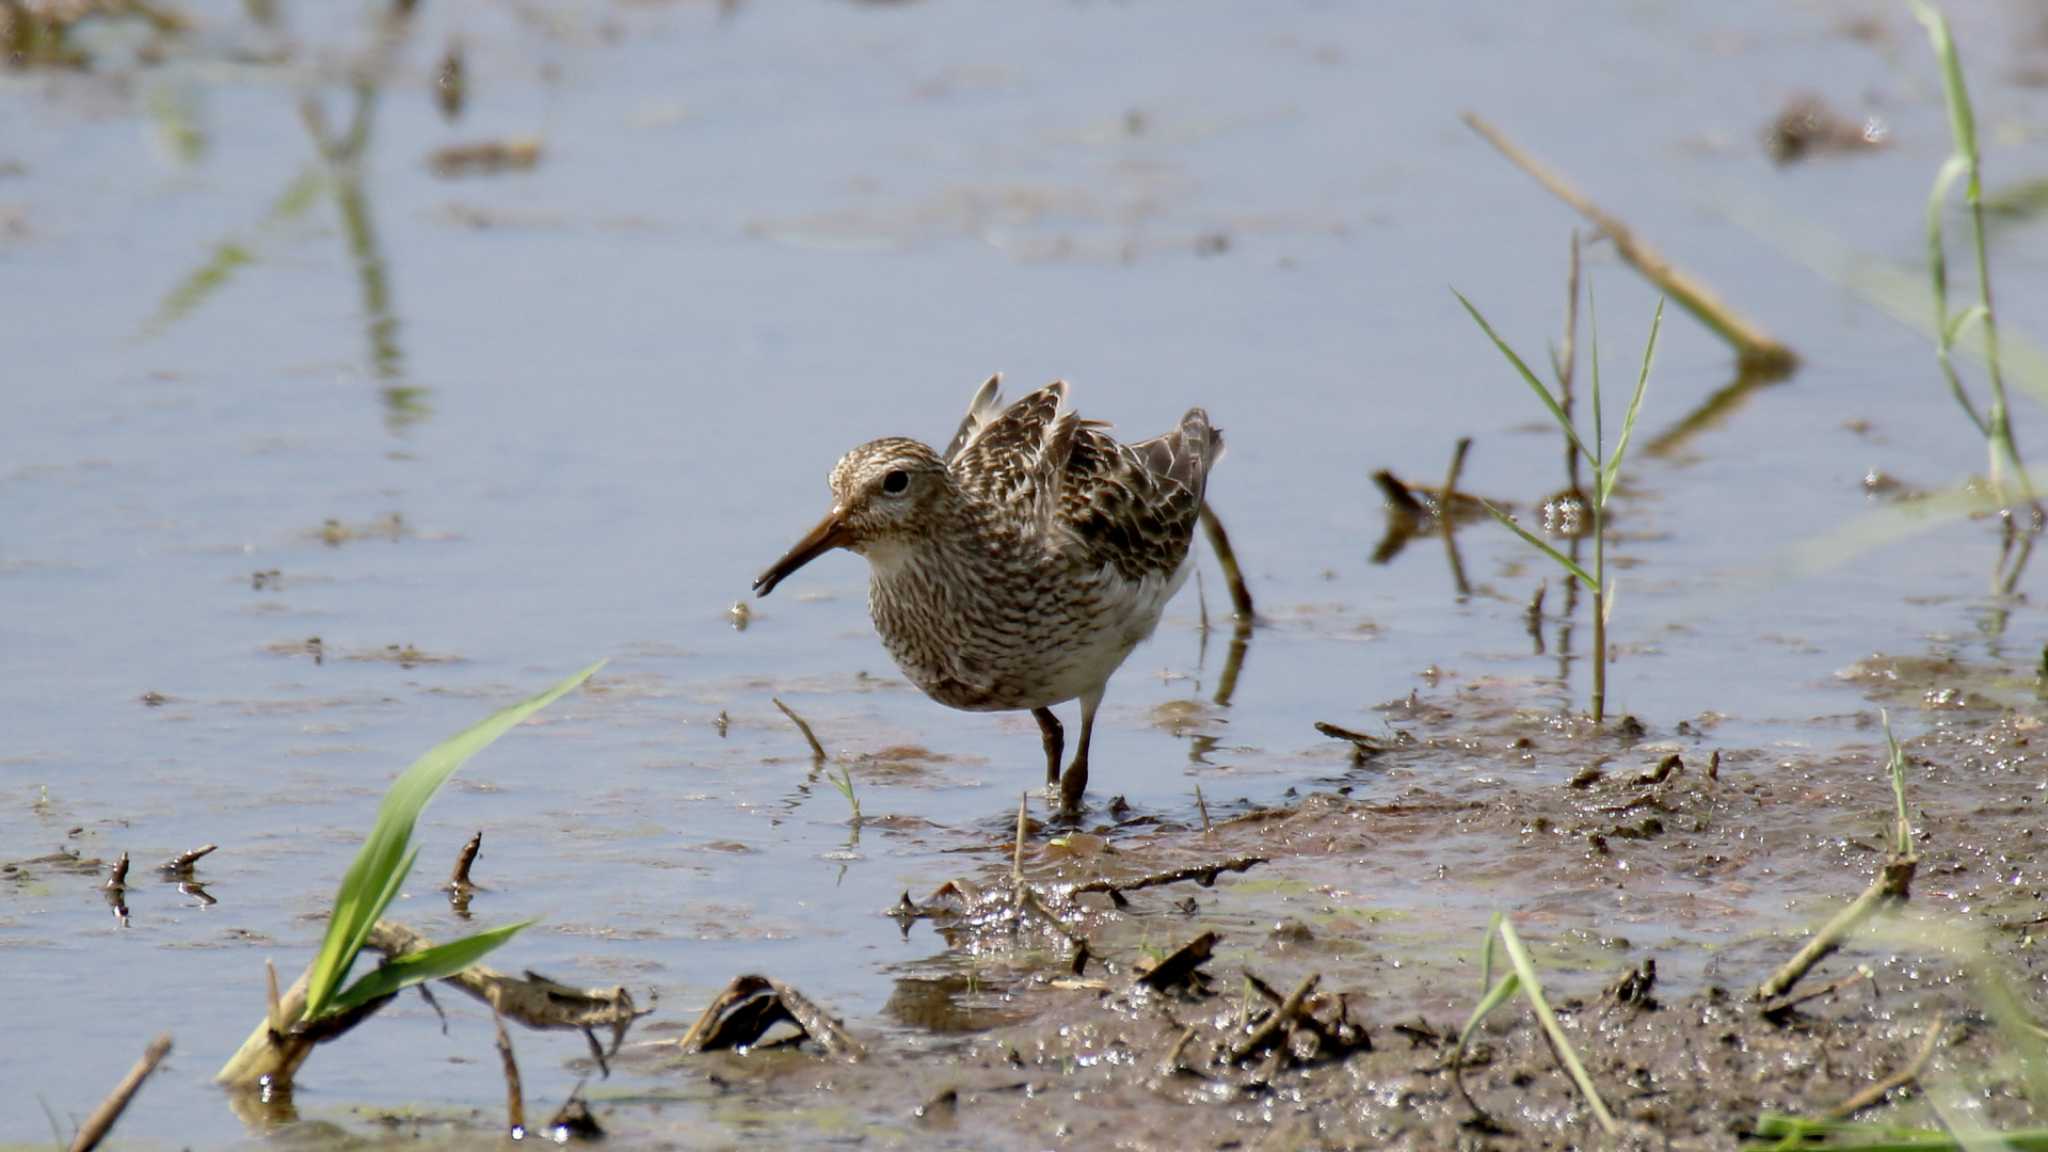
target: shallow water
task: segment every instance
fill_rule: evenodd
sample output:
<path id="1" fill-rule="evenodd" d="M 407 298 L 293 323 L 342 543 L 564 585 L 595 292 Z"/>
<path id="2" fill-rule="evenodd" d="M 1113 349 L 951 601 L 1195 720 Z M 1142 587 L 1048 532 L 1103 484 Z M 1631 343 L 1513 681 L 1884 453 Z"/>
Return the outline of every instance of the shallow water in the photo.
<path id="1" fill-rule="evenodd" d="M 1529 354 L 1559 326 L 1568 214 L 1456 122 L 1460 108 L 1484 112 L 1799 349 L 1804 367 L 1665 454 L 1637 453 L 1621 511 L 1612 706 L 1664 726 L 1712 712 L 1725 743 L 1792 750 L 1858 740 L 1865 685 L 1834 674 L 1874 650 L 2028 661 L 2043 631 L 2026 607 L 1986 635 L 1992 528 L 1958 524 L 1802 581 L 1742 574 L 1871 507 L 1859 481 L 1871 467 L 1932 487 L 1982 467 L 1982 448 L 1941 388 L 1926 340 L 1816 276 L 1715 209 L 1740 194 L 1909 268 L 1921 258 L 1924 192 L 1948 142 L 1919 30 L 1886 9 L 1875 42 L 1843 31 L 1864 6 L 1578 4 L 1515 15 L 1338 5 L 796 6 L 423 6 L 376 101 L 354 191 L 276 209 L 317 155 L 294 94 L 313 92 L 337 135 L 352 113 L 338 75 L 374 38 L 366 15 L 297 4 L 267 33 L 223 3 L 160 65 L 121 67 L 137 36 L 101 30 L 102 70 L 0 77 L 0 340 L 9 400 L 0 443 L 0 858 L 134 855 L 129 924 L 117 925 L 90 876 L 44 865 L 0 886 L 3 1095 L 82 1115 L 154 1032 L 174 1031 L 179 1049 L 123 1125 L 131 1139 L 215 1145 L 244 1131 L 204 1081 L 260 1016 L 263 960 L 293 971 L 312 951 L 324 906 L 390 775 L 441 736 L 599 656 L 599 679 L 467 767 L 423 823 L 423 864 L 397 914 L 434 936 L 457 927 L 435 885 L 469 831 L 486 830 L 477 921 L 543 918 L 500 958 L 568 980 L 657 987 L 666 1018 L 685 1017 L 737 971 L 771 971 L 868 1029 L 891 1029 L 895 973 L 944 950 L 927 930 L 901 936 L 880 910 L 967 867 L 949 848 L 996 842 L 1042 762 L 1030 719 L 950 713 L 903 686 L 866 624 L 859 560 L 822 559 L 732 627 L 726 609 L 824 507 L 823 475 L 844 448 L 878 434 L 944 439 L 979 379 L 1000 368 L 1017 390 L 1064 375 L 1085 414 L 1147 436 L 1202 403 L 1230 437 L 1212 486 L 1265 616 L 1226 707 L 1212 703 L 1228 637 L 1201 634 L 1193 584 L 1115 682 L 1095 736 L 1098 794 L 1185 821 L 1197 783 L 1219 814 L 1337 779 L 1374 789 L 1310 723 L 1381 729 L 1380 702 L 1504 683 L 1531 708 L 1584 701 L 1584 666 L 1560 684 L 1556 620 L 1535 653 L 1522 609 L 1544 572 L 1518 542 L 1485 524 L 1459 532 L 1468 598 L 1431 538 L 1378 567 L 1376 467 L 1433 484 L 1460 434 L 1478 439 L 1462 485 L 1523 506 L 1562 485 L 1555 435 L 1447 291 L 1457 285 Z M 450 1036 L 412 999 L 309 1064 L 298 1102 L 309 1113 L 359 1101 L 495 1108 L 502 1086 L 478 1012 L 457 1004 Z M 2023 5 L 1955 5 L 1996 179 L 2037 175 L 2046 91 L 2011 79 L 2046 52 Z M 1755 138 L 1788 93 L 1809 88 L 1890 125 L 1889 149 L 1774 169 Z M 1674 309 L 1646 405 L 1644 437 L 1671 427 L 1735 375 L 1724 347 Z M 1610 391 L 1630 383 L 1653 299 L 1635 276 L 1592 248 Z M 443 144 L 525 133 L 546 141 L 533 171 L 446 180 L 424 158 Z M 1995 252 L 2001 308 L 2022 327 L 2042 309 L 2043 232 L 2009 229 Z M 770 695 L 792 704 L 851 769 L 871 824 L 858 836 Z M 578 1077 L 579 1038 L 520 1037 L 530 1098 L 557 1100 Z M 451 37 L 463 42 L 471 92 L 455 126 L 434 111 L 431 70 Z M 208 907 L 144 867 L 205 841 Z M 173 295 L 230 242 L 248 254 L 196 300 Z M 0 1141 L 43 1138 L 37 1108 L 0 1114 Z M 1226 598 L 1205 557 L 1208 614 L 1220 625 Z"/>

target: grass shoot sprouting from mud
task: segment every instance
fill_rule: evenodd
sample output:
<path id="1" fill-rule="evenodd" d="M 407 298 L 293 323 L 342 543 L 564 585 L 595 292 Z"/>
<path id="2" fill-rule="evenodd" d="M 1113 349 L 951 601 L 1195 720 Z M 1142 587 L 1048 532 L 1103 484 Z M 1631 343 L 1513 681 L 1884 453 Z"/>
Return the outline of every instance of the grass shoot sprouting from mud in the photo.
<path id="1" fill-rule="evenodd" d="M 304 1020 L 312 1021 L 465 969 L 532 922 L 526 921 L 492 929 L 392 960 L 344 988 L 342 984 L 363 949 L 372 926 L 396 896 L 415 864 L 419 848 L 411 843 L 416 820 L 438 789 L 460 766 L 512 728 L 586 681 L 602 664 L 593 664 L 540 694 L 502 710 L 429 750 L 396 780 L 385 796 L 374 826 L 339 886 L 325 937 L 309 974 Z"/>
<path id="2" fill-rule="evenodd" d="M 1929 264 L 1938 360 L 1951 394 L 1986 440 L 1992 490 L 2003 508 L 2035 503 L 2036 497 L 2022 465 L 2011 424 L 2001 357 L 1987 252 L 1980 155 L 1974 115 L 1956 47 L 1943 11 L 1924 0 L 1909 0 L 1917 18 L 1925 26 L 1942 71 L 1942 83 L 1955 150 L 1937 172 L 1927 206 Z M 1948 199 L 1959 181 L 1968 210 L 1976 273 L 1977 302 L 1957 311 L 1951 311 L 1944 219 Z M 1952 350 L 1974 329 L 1982 329 L 1984 363 L 1990 394 L 1990 406 L 1981 412 L 1970 397 L 1954 365 Z"/>
<path id="3" fill-rule="evenodd" d="M 1589 708 L 1596 725 L 1604 722 L 1606 702 L 1607 623 L 1614 592 L 1605 571 L 1605 510 L 1620 476 L 1620 469 L 1640 411 L 1658 341 L 1664 304 L 1660 298 L 1651 326 L 1636 386 L 1611 455 L 1605 451 L 1597 315 L 1589 282 L 1587 295 L 1590 333 L 1592 436 L 1591 446 L 1579 435 L 1573 420 L 1550 391 L 1462 293 L 1455 293 L 1470 316 L 1546 407 L 1576 453 L 1591 465 L 1595 483 L 1591 503 L 1595 558 L 1592 572 L 1519 524 L 1492 503 L 1484 503 L 1489 513 L 1528 543 L 1545 554 L 1590 590 L 1593 600 L 1593 683 Z"/>
<path id="4" fill-rule="evenodd" d="M 322 944 L 303 981 L 303 1007 L 294 1013 L 282 1008 L 273 970 L 270 1018 L 217 1075 L 218 1082 L 235 1087 L 271 1086 L 288 1088 L 295 1068 L 315 1042 L 337 1035 L 362 1014 L 406 988 L 461 973 L 532 922 L 518 922 L 393 957 L 351 983 L 344 984 L 371 937 L 373 929 L 412 871 L 419 849 L 411 842 L 418 817 L 442 784 L 469 759 L 535 713 L 582 684 L 604 664 L 601 660 L 533 697 L 503 709 L 432 748 L 401 774 L 386 793 L 373 828 L 340 883 Z"/>
<path id="5" fill-rule="evenodd" d="M 1488 930 L 1482 952 L 1482 999 L 1461 1030 L 1451 1062 L 1460 1095 L 1465 1095 L 1460 1072 L 1464 1056 L 1479 1026 L 1494 1010 L 1520 992 L 1526 996 L 1557 1057 L 1573 1081 L 1604 1133 L 1612 1138 L 1620 1128 L 1563 1031 L 1542 988 L 1534 963 L 1510 920 L 1496 912 Z M 1510 969 L 1495 982 L 1492 976 L 1496 938 L 1509 958 Z M 1483 1117 L 1485 1113 L 1466 1095 L 1467 1104 Z"/>
<path id="6" fill-rule="evenodd" d="M 847 802 L 850 810 L 849 823 L 857 829 L 862 824 L 862 812 L 860 802 L 848 768 L 842 764 L 838 769 L 837 774 L 827 773 L 827 778 Z"/>

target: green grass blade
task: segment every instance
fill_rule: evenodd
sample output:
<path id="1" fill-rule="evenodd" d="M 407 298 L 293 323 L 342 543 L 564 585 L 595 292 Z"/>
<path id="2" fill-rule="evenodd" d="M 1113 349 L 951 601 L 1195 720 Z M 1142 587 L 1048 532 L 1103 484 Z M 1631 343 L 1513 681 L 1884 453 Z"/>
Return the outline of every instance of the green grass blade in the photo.
<path id="1" fill-rule="evenodd" d="M 1881 719 L 1888 748 L 1888 769 L 1895 797 L 1895 823 L 1894 832 L 1895 854 L 1902 857 L 1912 854 L 1912 832 L 1907 806 L 1905 789 L 1906 761 L 1903 751 L 1892 730 L 1887 710 L 1880 709 Z"/>
<path id="2" fill-rule="evenodd" d="M 1591 460 L 1595 470 L 1596 486 L 1604 471 L 1604 465 L 1600 455 L 1604 448 L 1603 408 L 1600 367 L 1600 344 L 1598 336 L 1597 305 L 1592 277 L 1588 276 L 1585 284 L 1588 321 L 1590 381 L 1590 403 L 1594 434 L 1593 452 Z M 1596 538 L 1599 534 L 1597 512 L 1600 506 L 1596 503 Z"/>
<path id="3" fill-rule="evenodd" d="M 1519 977 L 1514 972 L 1508 972 L 1488 990 L 1461 1030 L 1451 1061 L 1452 1066 L 1460 1065 L 1472 1039 L 1483 1020 L 1493 1011 L 1512 997 L 1520 989 Z"/>
<path id="4" fill-rule="evenodd" d="M 1509 919 L 1503 918 L 1499 928 L 1500 937 L 1527 999 L 1551 1041 L 1554 1048 L 1604 1132 L 1612 1137 L 1619 1131 L 1619 1127 L 1562 1030 L 1545 996 L 1533 962 Z"/>
<path id="5" fill-rule="evenodd" d="M 371 897 L 367 904 L 360 900 L 353 902 L 349 910 L 352 932 L 340 953 L 350 959 L 336 977 L 337 983 L 345 978 L 354 958 L 360 954 L 376 920 L 395 898 L 416 864 L 419 849 L 417 845 L 409 845 L 404 852 L 397 867 L 391 870 L 380 888 L 369 894 L 366 889 L 358 891 Z M 306 1019 L 314 1019 L 318 1014 L 308 1011 Z M 362 910 L 366 907 L 371 909 L 365 918 Z"/>
<path id="6" fill-rule="evenodd" d="M 400 775 L 385 795 L 372 830 L 341 882 L 325 936 L 308 978 L 306 1020 L 326 1013 L 363 944 L 371 926 L 396 894 L 413 858 L 407 849 L 419 814 L 445 780 L 462 764 L 524 720 L 583 683 L 604 664 L 600 660 L 546 691 L 502 710 L 431 749 Z"/>
<path id="7" fill-rule="evenodd" d="M 1944 223 L 1948 197 L 1956 181 L 1968 172 L 1968 161 L 1960 155 L 1951 154 L 1944 162 L 1931 186 L 1927 208 L 1927 241 L 1929 268 L 1938 337 L 1942 336 L 1948 322 L 1948 282 Z"/>
<path id="8" fill-rule="evenodd" d="M 1618 479 L 1620 468 L 1639 414 L 1659 339 L 1664 301 L 1661 297 L 1655 311 L 1637 384 L 1624 418 L 1621 432 L 1611 457 L 1606 461 L 1600 481 L 1599 501 L 1604 506 Z"/>
<path id="9" fill-rule="evenodd" d="M 328 1009 L 330 1014 L 341 1013 L 381 997 L 391 995 L 413 985 L 454 975 L 471 966 L 536 921 L 526 920 L 481 932 L 464 938 L 393 958 L 356 981 L 335 997 Z"/>
<path id="10" fill-rule="evenodd" d="M 1592 576 L 1580 565 L 1546 542 L 1524 529 L 1504 512 L 1489 502 L 1481 500 L 1482 504 L 1493 517 L 1527 542 L 1545 553 L 1590 590 L 1598 591 L 1599 586 Z"/>
<path id="11" fill-rule="evenodd" d="M 1454 294 L 1474 321 L 1537 395 L 1575 448 L 1597 468 L 1597 460 L 1581 441 L 1558 401 L 1533 373 L 1519 355 L 1500 337 L 1489 323 L 1469 300 L 1454 289 Z"/>
<path id="12" fill-rule="evenodd" d="M 1944 93 L 1949 114 L 1951 131 L 1958 153 L 1965 158 L 1969 168 L 1969 180 L 1965 194 L 1974 205 L 1982 195 L 1977 170 L 1979 155 L 1973 113 L 1957 51 L 1944 14 L 1936 7 L 1921 0 L 1908 0 L 1916 18 L 1926 27 L 1933 49 L 1941 64 Z"/>
<path id="13" fill-rule="evenodd" d="M 1980 302 L 1949 318 L 1948 325 L 1944 333 L 1944 340 L 1951 345 L 1959 343 L 1972 328 L 1987 321 L 1990 317 L 1989 309 Z"/>
<path id="14" fill-rule="evenodd" d="M 1493 971 L 1497 932 L 1503 914 L 1497 910 L 1492 916 L 1483 943 L 1481 957 L 1481 980 L 1480 987 L 1483 998 L 1494 983 Z"/>

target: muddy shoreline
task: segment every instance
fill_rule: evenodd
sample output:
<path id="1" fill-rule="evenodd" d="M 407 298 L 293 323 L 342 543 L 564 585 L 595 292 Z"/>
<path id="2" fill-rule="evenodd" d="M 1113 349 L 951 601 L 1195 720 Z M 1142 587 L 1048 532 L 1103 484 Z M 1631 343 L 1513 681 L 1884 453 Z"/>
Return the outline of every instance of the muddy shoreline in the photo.
<path id="1" fill-rule="evenodd" d="M 889 1033 L 854 1064 L 786 1050 L 702 1055 L 677 1068 L 645 1048 L 637 1058 L 751 1103 L 754 1120 L 735 1135 L 801 1143 L 854 1135 L 881 1146 L 1569 1148 L 1591 1146 L 1737 1148 L 1768 1111 L 1819 1116 L 1910 1065 L 1938 1026 L 1928 1077 L 2001 1068 L 1999 1035 L 1958 958 L 1864 936 L 1824 961 L 1795 991 L 1812 997 L 1768 1013 L 1753 997 L 1758 984 L 1881 866 L 1889 796 L 1882 745 L 1812 756 L 1719 747 L 1698 728 L 1626 739 L 1529 712 L 1477 733 L 1440 715 L 1394 726 L 1410 737 L 1356 770 L 1409 780 L 1395 801 L 1358 801 L 1331 790 L 1199 828 L 1138 816 L 1062 836 L 1042 830 L 1024 854 L 1024 875 L 1090 950 L 1086 970 L 1073 974 L 1071 942 L 1052 930 L 960 909 L 1007 906 L 1010 862 L 996 858 L 931 901 L 950 957 L 901 976 Z M 1991 711 L 1954 713 L 1907 749 L 1921 879 L 1895 922 L 1986 934 L 1998 963 L 2037 988 L 2042 867 L 2031 852 L 2040 801 L 2032 714 Z M 1484 1024 L 1463 1075 L 1467 1105 L 1449 1071 L 1456 1036 L 1480 997 L 1479 946 L 1494 910 L 1508 911 L 1529 938 L 1564 1029 L 1626 1132 L 1603 1138 L 1526 1007 L 1500 1010 Z M 1289 1056 L 1232 1060 L 1272 998 L 1313 974 L 1357 1034 L 1342 1054 L 1298 1037 Z M 1205 990 L 1141 988 L 1135 975 L 1205 931 L 1217 934 Z M 1256 855 L 1267 860 L 1246 871 L 1126 893 L 1066 895 L 1075 886 Z M 1990 1071 L 1973 1120 L 2011 1126 L 2029 1115 L 2016 1078 Z M 1894 1090 L 1855 1118 L 1910 1126 L 1929 1122 L 1918 1093 Z M 1433 761 L 1453 745 L 1462 765 L 1448 774 Z M 624 1124 L 638 1110 L 628 1097 L 611 1105 Z M 647 1135 L 697 1142 L 656 1125 Z"/>

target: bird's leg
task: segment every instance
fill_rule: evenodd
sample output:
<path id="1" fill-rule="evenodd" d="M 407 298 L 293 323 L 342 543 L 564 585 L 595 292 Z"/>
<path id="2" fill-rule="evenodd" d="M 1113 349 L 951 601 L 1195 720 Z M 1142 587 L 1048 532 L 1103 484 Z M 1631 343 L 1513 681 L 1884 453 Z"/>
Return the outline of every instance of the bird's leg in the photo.
<path id="1" fill-rule="evenodd" d="M 1032 708 L 1032 714 L 1040 726 L 1047 760 L 1047 782 L 1048 789 L 1059 782 L 1064 743 L 1063 728 L 1057 716 L 1047 707 Z"/>
<path id="2" fill-rule="evenodd" d="M 1079 813 L 1088 778 L 1088 756 L 1095 714 L 1102 698 L 1101 689 L 1081 695 L 1081 732 L 1074 758 L 1061 780 L 1061 809 L 1063 815 L 1071 816 Z"/>

